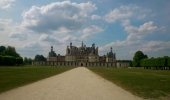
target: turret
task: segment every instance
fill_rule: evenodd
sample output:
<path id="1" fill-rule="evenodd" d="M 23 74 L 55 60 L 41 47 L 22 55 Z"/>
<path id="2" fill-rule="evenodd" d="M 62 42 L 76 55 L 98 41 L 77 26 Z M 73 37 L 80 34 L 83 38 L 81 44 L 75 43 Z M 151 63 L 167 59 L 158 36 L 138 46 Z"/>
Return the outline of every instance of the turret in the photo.
<path id="1" fill-rule="evenodd" d="M 111 46 L 110 51 L 112 54 L 112 48 Z"/>
<path id="2" fill-rule="evenodd" d="M 51 46 L 51 52 L 53 52 L 53 46 Z"/>
<path id="3" fill-rule="evenodd" d="M 70 49 L 72 47 L 72 43 L 70 43 Z"/>
<path id="4" fill-rule="evenodd" d="M 95 53 L 98 55 L 98 48 L 97 46 Z"/>
<path id="5" fill-rule="evenodd" d="M 68 54 L 68 45 L 66 49 L 66 54 Z"/>
<path id="6" fill-rule="evenodd" d="M 83 46 L 83 40 L 82 42 L 82 48 Z"/>

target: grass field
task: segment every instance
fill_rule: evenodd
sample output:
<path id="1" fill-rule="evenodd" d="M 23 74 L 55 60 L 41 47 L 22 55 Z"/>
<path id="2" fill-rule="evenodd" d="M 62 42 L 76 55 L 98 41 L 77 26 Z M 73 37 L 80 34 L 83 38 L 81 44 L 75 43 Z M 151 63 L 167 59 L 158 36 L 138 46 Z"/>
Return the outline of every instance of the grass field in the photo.
<path id="1" fill-rule="evenodd" d="M 21 86 L 34 82 L 38 80 L 46 78 L 63 72 L 74 68 L 76 67 L 48 67 L 50 66 L 46 67 L 36 67 L 38 66 L 34 67 L 30 66 L 24 67 L 26 66 L 22 66 L 18 67 L 0 67 L 0 93 L 1 93 L 8 90 Z"/>
<path id="2" fill-rule="evenodd" d="M 128 91 L 130 91 L 132 94 L 137 95 L 143 98 L 150 98 L 157 99 L 161 97 L 169 96 L 170 94 L 170 71 L 168 70 L 151 70 L 132 68 L 104 68 L 90 67 L 87 69 L 89 69 L 94 72 L 103 77 L 111 81 L 117 85 Z"/>

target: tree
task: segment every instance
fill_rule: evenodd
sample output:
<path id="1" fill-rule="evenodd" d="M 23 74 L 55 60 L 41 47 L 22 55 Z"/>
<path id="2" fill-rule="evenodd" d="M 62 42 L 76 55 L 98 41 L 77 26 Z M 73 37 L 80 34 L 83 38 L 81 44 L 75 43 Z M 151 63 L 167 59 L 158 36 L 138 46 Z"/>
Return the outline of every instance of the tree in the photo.
<path id="1" fill-rule="evenodd" d="M 6 48 L 5 46 L 0 46 L 0 53 L 4 51 Z"/>
<path id="2" fill-rule="evenodd" d="M 145 56 L 142 51 L 137 51 L 134 56 L 133 59 L 133 66 L 136 67 L 140 67 L 140 61 L 145 58 L 148 58 L 146 54 Z"/>
<path id="3" fill-rule="evenodd" d="M 16 51 L 14 47 L 8 46 L 3 52 L 5 55 L 10 56 L 16 57 L 20 57 L 20 56 Z"/>
<path id="4" fill-rule="evenodd" d="M 30 58 L 24 57 L 24 64 L 30 64 L 28 65 L 32 64 L 32 59 Z"/>
<path id="5" fill-rule="evenodd" d="M 32 64 L 32 59 L 30 58 L 28 58 L 27 62 L 28 64 Z"/>
<path id="6" fill-rule="evenodd" d="M 24 57 L 24 64 L 27 64 L 28 62 L 28 61 L 27 57 Z"/>
<path id="7" fill-rule="evenodd" d="M 34 60 L 37 61 L 46 61 L 46 58 L 42 55 L 36 55 Z"/>
<path id="8" fill-rule="evenodd" d="M 16 60 L 16 64 L 18 65 L 23 64 L 23 58 L 21 57 L 17 57 Z"/>

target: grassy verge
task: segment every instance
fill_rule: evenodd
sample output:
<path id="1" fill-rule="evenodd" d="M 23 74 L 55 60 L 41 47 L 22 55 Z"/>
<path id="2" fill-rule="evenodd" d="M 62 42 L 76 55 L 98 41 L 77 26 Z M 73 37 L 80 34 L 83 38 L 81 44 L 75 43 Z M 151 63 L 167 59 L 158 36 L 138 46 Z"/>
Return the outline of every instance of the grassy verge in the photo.
<path id="1" fill-rule="evenodd" d="M 154 98 L 154 99 L 167 96 L 168 95 L 169 97 L 170 91 L 170 71 L 166 70 L 153 70 L 139 69 L 133 68 L 129 69 L 123 68 L 105 68 L 89 67 L 90 70 L 107 79 L 111 81 L 117 85 L 123 88 L 128 91 L 130 91 L 132 94 L 137 95 L 143 98 Z"/>
<path id="2" fill-rule="evenodd" d="M 42 66 L 40 67 L 35 66 L 37 67 L 28 66 L 26 67 L 23 66 L 21 67 L 0 67 L 0 93 L 1 93 L 8 90 L 21 86 L 34 82 L 38 80 L 46 78 L 63 72 L 74 68 L 76 67 L 43 67 Z"/>

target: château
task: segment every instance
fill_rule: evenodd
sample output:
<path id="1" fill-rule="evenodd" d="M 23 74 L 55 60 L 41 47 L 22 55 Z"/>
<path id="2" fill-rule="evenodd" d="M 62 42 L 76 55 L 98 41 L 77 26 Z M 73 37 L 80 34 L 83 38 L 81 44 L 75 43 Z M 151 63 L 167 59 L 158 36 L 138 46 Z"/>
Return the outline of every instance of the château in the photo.
<path id="1" fill-rule="evenodd" d="M 114 67 L 129 67 L 130 65 L 130 63 L 128 62 L 116 62 L 116 53 L 113 53 L 112 48 L 111 46 L 110 50 L 111 51 L 106 54 L 107 55 L 99 56 L 98 52 L 98 48 L 97 46 L 96 48 L 94 43 L 90 46 L 92 47 L 86 47 L 86 45 L 84 45 L 83 40 L 80 47 L 73 46 L 71 42 L 70 45 L 66 47 L 66 54 L 63 56 L 59 54 L 56 54 L 54 50 L 53 52 L 53 46 L 51 46 L 51 50 L 48 54 L 47 59 L 47 61 L 35 61 L 32 63 L 33 65 L 42 66 L 48 65 L 49 66 L 86 66 L 84 67 L 93 66 L 97 66 Z"/>

